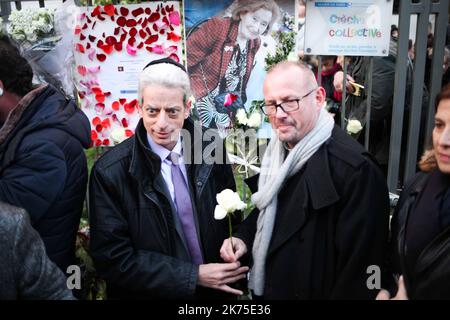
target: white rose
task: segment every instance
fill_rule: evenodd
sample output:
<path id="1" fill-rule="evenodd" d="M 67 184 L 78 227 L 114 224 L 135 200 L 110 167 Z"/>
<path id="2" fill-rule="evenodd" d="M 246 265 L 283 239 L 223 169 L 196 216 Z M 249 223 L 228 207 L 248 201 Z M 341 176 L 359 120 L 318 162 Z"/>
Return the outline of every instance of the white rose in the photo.
<path id="1" fill-rule="evenodd" d="M 233 191 L 229 189 L 226 189 L 216 195 L 216 199 L 218 203 L 218 205 L 228 213 L 228 212 L 232 212 L 236 209 L 235 196 Z"/>
<path id="2" fill-rule="evenodd" d="M 111 132 L 111 137 L 115 143 L 120 143 L 127 138 L 126 137 L 125 129 L 120 127 L 115 129 Z"/>
<path id="3" fill-rule="evenodd" d="M 256 112 L 252 113 L 248 120 L 248 126 L 253 128 L 257 128 L 261 125 L 262 119 L 261 115 L 259 112 Z"/>
<path id="4" fill-rule="evenodd" d="M 217 198 L 218 205 L 221 209 L 227 213 L 231 213 L 235 211 L 236 210 L 242 210 L 246 208 L 246 203 L 241 200 L 237 192 L 233 192 L 233 191 L 229 189 L 225 189 L 220 193 L 216 195 L 216 200 Z M 215 210 L 218 210 L 217 215 L 221 216 L 224 213 L 218 209 Z"/>
<path id="5" fill-rule="evenodd" d="M 296 62 L 299 60 L 298 54 L 294 51 L 292 51 L 288 54 L 287 61 L 291 61 Z"/>
<path id="6" fill-rule="evenodd" d="M 347 132 L 351 134 L 355 134 L 359 133 L 362 129 L 363 128 L 359 120 L 349 120 L 346 128 Z"/>
<path id="7" fill-rule="evenodd" d="M 238 110 L 236 114 L 236 118 L 239 124 L 246 125 L 248 124 L 248 120 L 245 109 L 242 108 Z"/>
<path id="8" fill-rule="evenodd" d="M 214 213 L 214 218 L 217 220 L 221 220 L 225 218 L 227 214 L 227 211 L 223 209 L 220 205 L 216 205 Z"/>

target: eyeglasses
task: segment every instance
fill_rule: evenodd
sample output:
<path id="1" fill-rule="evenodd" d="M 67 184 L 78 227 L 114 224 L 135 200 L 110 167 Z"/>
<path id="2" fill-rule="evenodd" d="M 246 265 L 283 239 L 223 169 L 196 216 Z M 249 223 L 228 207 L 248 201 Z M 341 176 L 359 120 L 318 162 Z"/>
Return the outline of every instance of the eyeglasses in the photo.
<path id="1" fill-rule="evenodd" d="M 284 111 L 282 112 L 288 113 L 296 111 L 300 108 L 300 102 L 305 98 L 315 91 L 318 88 L 314 88 L 314 89 L 310 91 L 306 94 L 300 98 L 293 99 L 281 102 L 282 103 L 277 104 L 263 105 L 261 108 L 263 113 L 268 116 L 272 116 L 276 114 L 278 106 L 279 107 Z"/>

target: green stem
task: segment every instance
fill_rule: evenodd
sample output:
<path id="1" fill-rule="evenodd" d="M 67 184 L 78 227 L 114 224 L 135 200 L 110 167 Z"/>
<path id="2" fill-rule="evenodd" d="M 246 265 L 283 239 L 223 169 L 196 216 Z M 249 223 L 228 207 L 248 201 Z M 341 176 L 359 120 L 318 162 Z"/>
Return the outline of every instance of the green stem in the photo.
<path id="1" fill-rule="evenodd" d="M 229 232 L 230 240 L 233 252 L 234 252 L 234 248 L 232 238 L 232 227 L 231 218 L 231 214 L 228 214 L 229 226 Z"/>

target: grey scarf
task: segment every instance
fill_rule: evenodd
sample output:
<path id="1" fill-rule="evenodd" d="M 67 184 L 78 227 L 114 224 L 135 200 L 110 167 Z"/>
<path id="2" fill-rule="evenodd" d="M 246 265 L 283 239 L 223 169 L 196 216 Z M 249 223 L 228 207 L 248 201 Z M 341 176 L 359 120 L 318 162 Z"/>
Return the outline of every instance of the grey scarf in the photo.
<path id="1" fill-rule="evenodd" d="M 314 128 L 303 138 L 298 142 L 285 159 L 285 150 L 282 142 L 277 137 L 271 140 L 264 155 L 261 166 L 261 170 L 258 185 L 258 191 L 252 197 L 252 201 L 260 211 L 257 223 L 257 229 L 253 246 L 253 266 L 250 275 L 249 287 L 253 290 L 256 295 L 264 295 L 265 273 L 265 266 L 267 253 L 271 239 L 276 216 L 278 194 L 286 181 L 288 179 L 299 171 L 309 159 L 320 147 L 325 142 L 330 138 L 334 125 L 334 121 L 332 117 L 323 107 L 320 112 L 318 120 Z"/>

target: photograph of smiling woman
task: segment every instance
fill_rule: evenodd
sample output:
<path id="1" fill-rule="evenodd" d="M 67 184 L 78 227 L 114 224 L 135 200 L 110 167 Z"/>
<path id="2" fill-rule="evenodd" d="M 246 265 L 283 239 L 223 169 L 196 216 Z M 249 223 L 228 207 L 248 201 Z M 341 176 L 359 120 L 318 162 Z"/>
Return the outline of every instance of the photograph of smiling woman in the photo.
<path id="1" fill-rule="evenodd" d="M 274 23 L 279 19 L 279 8 L 276 2 L 272 0 L 235 0 L 232 5 L 231 16 L 217 16 L 207 19 L 191 29 L 187 36 L 187 50 L 188 70 L 196 100 L 197 111 L 204 126 L 217 128 L 223 132 L 232 127 L 232 121 L 238 108 L 242 108 L 247 99 L 246 90 L 250 76 L 255 64 L 255 57 L 262 44 L 261 37 L 270 32 Z M 221 97 L 231 92 L 235 98 L 233 105 L 225 108 Z"/>

